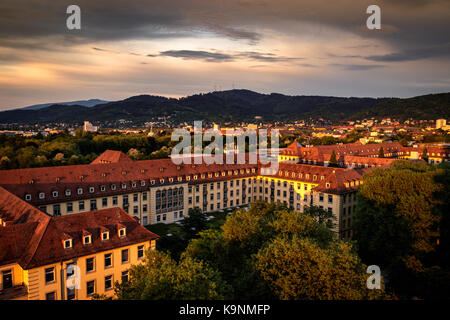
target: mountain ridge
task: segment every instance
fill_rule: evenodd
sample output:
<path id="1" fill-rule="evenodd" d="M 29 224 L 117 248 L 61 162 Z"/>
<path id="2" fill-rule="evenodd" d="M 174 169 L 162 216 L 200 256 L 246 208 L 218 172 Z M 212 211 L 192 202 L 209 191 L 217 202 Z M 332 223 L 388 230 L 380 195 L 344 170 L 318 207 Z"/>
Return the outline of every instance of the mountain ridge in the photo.
<path id="1" fill-rule="evenodd" d="M 317 119 L 321 118 L 334 121 L 341 120 L 353 120 L 372 117 L 377 118 L 389 117 L 404 120 L 409 118 L 427 120 L 442 118 L 450 119 L 450 92 L 426 95 L 409 98 L 370 98 L 319 96 L 290 96 L 277 93 L 263 94 L 244 89 L 233 90 L 202 93 L 180 98 L 172 98 L 150 95 L 139 95 L 130 97 L 123 100 L 102 103 L 91 107 L 86 107 L 79 105 L 65 105 L 57 104 L 36 110 L 11 110 L 0 112 L 0 123 L 36 123 L 55 122 L 80 123 L 86 120 L 94 122 L 113 122 L 125 119 L 139 124 L 164 118 L 176 123 L 197 120 L 204 120 L 220 123 L 229 122 L 252 121 L 259 115 L 263 121 L 284 121 L 306 119 L 310 118 Z"/>

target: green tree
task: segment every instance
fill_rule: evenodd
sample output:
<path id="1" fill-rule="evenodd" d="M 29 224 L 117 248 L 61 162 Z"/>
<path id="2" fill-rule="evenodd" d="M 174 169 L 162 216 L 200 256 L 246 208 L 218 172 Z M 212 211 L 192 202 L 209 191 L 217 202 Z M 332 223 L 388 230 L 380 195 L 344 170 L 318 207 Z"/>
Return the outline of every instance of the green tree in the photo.
<path id="1" fill-rule="evenodd" d="M 414 163 L 406 161 L 395 161 L 389 169 L 375 169 L 364 176 L 364 184 L 360 187 L 354 221 L 355 238 L 358 242 L 359 254 L 365 263 L 378 265 L 390 273 L 389 281 L 391 286 L 398 294 L 410 296 L 420 296 L 425 293 L 417 289 L 424 285 L 423 280 L 427 278 L 426 274 L 432 266 L 441 265 L 442 253 L 438 250 L 440 233 L 445 228 L 443 224 L 444 218 L 448 213 L 444 211 L 442 191 L 444 187 L 443 183 L 438 183 L 436 179 L 444 174 L 444 170 L 422 163 Z M 422 284 L 410 285 L 422 280 Z"/>
<path id="2" fill-rule="evenodd" d="M 421 159 L 425 161 L 426 162 L 428 162 L 428 152 L 427 148 L 424 148 L 422 153 L 421 155 Z"/>
<path id="3" fill-rule="evenodd" d="M 329 166 L 332 167 L 337 167 L 338 165 L 338 164 L 335 151 L 333 149 L 332 151 L 329 162 Z"/>
<path id="4" fill-rule="evenodd" d="M 206 264 L 188 257 L 184 258 L 178 263 L 171 258 L 169 254 L 152 250 L 150 250 L 142 264 L 132 266 L 129 270 L 129 280 L 121 283 L 116 282 L 115 287 L 115 292 L 118 299 L 129 300 L 187 300 L 226 299 L 230 297 L 231 287 L 222 280 L 220 273 L 207 266 Z"/>
<path id="5" fill-rule="evenodd" d="M 314 218 L 318 223 L 323 225 L 330 229 L 334 228 L 334 222 L 335 218 L 331 212 L 317 206 L 305 206 L 304 209 L 304 213 Z"/>
<path id="6" fill-rule="evenodd" d="M 382 297 L 382 291 L 367 289 L 366 282 L 367 278 L 366 267 L 362 264 L 349 243 L 334 241 L 326 248 L 322 248 L 309 238 L 300 238 L 295 235 L 292 239 L 277 237 L 268 246 L 261 249 L 256 256 L 256 268 L 270 285 L 275 294 L 283 299 L 355 300 Z"/>

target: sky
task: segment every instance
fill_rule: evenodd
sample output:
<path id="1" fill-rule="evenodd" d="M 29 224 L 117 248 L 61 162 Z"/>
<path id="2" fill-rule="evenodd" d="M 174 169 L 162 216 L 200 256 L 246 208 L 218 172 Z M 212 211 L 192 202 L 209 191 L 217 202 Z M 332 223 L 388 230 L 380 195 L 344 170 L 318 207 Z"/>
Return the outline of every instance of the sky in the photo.
<path id="1" fill-rule="evenodd" d="M 373 97 L 407 97 L 450 91 L 450 0 L 441 0 L 198 0 L 0 0 L 0 111 L 35 104 L 97 98 L 112 101 L 143 94 L 179 97 L 218 90 L 247 89 L 263 93 L 274 92 L 291 95 L 311 95 Z M 366 26 L 367 6 L 377 4 L 381 9 L 381 30 L 369 30 Z M 81 30 L 69 30 L 66 26 L 67 6 L 77 4 L 81 10 Z"/>

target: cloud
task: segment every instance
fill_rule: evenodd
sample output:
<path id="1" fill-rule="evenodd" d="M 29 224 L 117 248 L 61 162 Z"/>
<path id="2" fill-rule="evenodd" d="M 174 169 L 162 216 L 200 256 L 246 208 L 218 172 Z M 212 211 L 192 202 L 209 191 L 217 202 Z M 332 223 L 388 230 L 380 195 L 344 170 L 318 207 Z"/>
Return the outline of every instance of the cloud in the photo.
<path id="1" fill-rule="evenodd" d="M 334 66 L 339 67 L 345 70 L 352 71 L 363 71 L 382 68 L 386 67 L 383 65 L 372 65 L 352 64 L 341 64 L 335 63 L 333 64 L 329 64 L 330 66 Z"/>
<path id="2" fill-rule="evenodd" d="M 450 43 L 444 45 L 425 48 L 406 50 L 402 52 L 398 53 L 393 53 L 382 55 L 378 55 L 368 56 L 364 58 L 371 61 L 384 62 L 398 62 L 411 61 L 425 59 L 429 58 L 450 57 Z"/>
<path id="3" fill-rule="evenodd" d="M 251 52 L 240 52 L 228 53 L 216 51 L 207 51 L 185 50 L 167 50 L 169 51 L 164 51 L 157 54 L 148 54 L 149 57 L 154 57 L 163 56 L 170 57 L 179 58 L 187 60 L 200 60 L 208 62 L 226 62 L 240 60 L 247 60 L 263 62 L 286 62 L 291 61 L 302 60 L 305 58 L 296 58 L 280 56 L 276 55 L 272 53 L 264 53 L 249 51 Z"/>
<path id="4" fill-rule="evenodd" d="M 209 62 L 231 61 L 235 59 L 231 55 L 220 53 L 209 52 L 205 51 L 183 50 L 171 50 L 167 51 L 160 52 L 159 56 L 165 56 L 185 59 L 186 60 L 201 60 Z M 156 56 L 154 55 L 148 55 L 151 56 Z"/>

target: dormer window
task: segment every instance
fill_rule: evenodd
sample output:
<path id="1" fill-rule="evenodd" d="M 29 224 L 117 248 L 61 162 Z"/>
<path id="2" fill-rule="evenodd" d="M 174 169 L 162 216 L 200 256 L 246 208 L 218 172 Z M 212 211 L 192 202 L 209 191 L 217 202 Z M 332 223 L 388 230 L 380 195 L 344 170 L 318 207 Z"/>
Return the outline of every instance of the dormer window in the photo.
<path id="1" fill-rule="evenodd" d="M 52 196 L 56 198 L 57 196 L 58 198 L 58 192 L 57 191 L 53 191 L 52 194 Z"/>
<path id="2" fill-rule="evenodd" d="M 112 184 L 114 185 L 111 185 L 111 190 L 116 190 L 116 185 Z"/>
<path id="3" fill-rule="evenodd" d="M 132 186 L 134 188 L 137 186 L 135 181 L 134 183 L 133 181 Z"/>
<path id="4" fill-rule="evenodd" d="M 86 245 L 91 244 L 91 235 L 87 235 L 83 236 L 83 244 Z"/>
<path id="5" fill-rule="evenodd" d="M 145 186 L 146 182 L 145 181 L 141 181 L 141 186 Z"/>
<path id="6" fill-rule="evenodd" d="M 110 240 L 109 239 L 109 233 L 110 232 L 106 231 L 101 233 L 101 237 L 102 241 Z"/>
<path id="7" fill-rule="evenodd" d="M 45 197 L 45 193 L 41 192 L 40 194 L 39 192 L 39 199 L 44 199 Z"/>
<path id="8" fill-rule="evenodd" d="M 82 188 L 78 188 L 77 190 L 77 194 L 79 195 L 83 194 L 83 189 Z"/>
<path id="9" fill-rule="evenodd" d="M 119 237 L 121 238 L 126 236 L 126 229 L 124 228 L 120 228 L 118 232 Z"/>
<path id="10" fill-rule="evenodd" d="M 94 193 L 94 187 L 90 187 L 89 190 L 90 193 Z"/>
<path id="11" fill-rule="evenodd" d="M 100 188 L 100 189 L 103 193 L 106 189 L 105 186 L 102 185 Z"/>
<path id="12" fill-rule="evenodd" d="M 126 184 L 124 182 L 122 185 L 122 189 L 126 189 Z"/>
<path id="13" fill-rule="evenodd" d="M 66 196 L 70 196 L 71 194 L 71 190 L 66 190 L 65 193 Z"/>
<path id="14" fill-rule="evenodd" d="M 152 180 L 151 183 L 153 186 L 155 184 L 155 180 Z"/>
<path id="15" fill-rule="evenodd" d="M 67 239 L 63 241 L 64 250 L 65 249 L 73 248 L 72 247 L 72 239 Z"/>
<path id="16" fill-rule="evenodd" d="M 30 201 L 31 199 L 31 194 L 26 194 L 25 196 L 25 200 Z"/>

